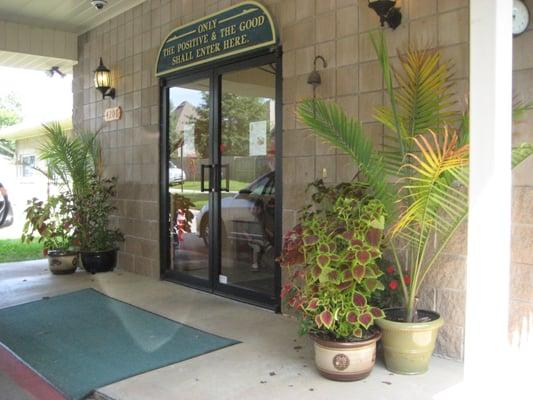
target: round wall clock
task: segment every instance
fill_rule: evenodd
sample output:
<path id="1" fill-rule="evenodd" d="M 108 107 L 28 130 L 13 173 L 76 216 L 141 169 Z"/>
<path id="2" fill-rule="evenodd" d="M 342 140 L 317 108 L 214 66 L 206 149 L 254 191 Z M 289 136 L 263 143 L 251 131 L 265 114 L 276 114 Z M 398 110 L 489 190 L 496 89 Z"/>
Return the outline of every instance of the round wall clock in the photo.
<path id="1" fill-rule="evenodd" d="M 513 0 L 513 35 L 517 36 L 525 32 L 529 24 L 530 14 L 529 16 L 529 11 L 526 5 L 520 0 Z"/>

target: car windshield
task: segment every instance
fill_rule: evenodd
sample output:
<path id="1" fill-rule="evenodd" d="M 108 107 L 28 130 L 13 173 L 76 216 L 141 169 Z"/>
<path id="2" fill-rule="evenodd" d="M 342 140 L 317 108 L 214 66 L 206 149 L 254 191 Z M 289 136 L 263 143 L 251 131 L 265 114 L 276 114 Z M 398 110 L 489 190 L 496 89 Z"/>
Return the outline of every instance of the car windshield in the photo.
<path id="1" fill-rule="evenodd" d="M 261 177 L 251 184 L 248 188 L 251 193 L 258 195 L 272 195 L 274 194 L 273 190 L 274 174 L 275 173 L 271 172 Z"/>

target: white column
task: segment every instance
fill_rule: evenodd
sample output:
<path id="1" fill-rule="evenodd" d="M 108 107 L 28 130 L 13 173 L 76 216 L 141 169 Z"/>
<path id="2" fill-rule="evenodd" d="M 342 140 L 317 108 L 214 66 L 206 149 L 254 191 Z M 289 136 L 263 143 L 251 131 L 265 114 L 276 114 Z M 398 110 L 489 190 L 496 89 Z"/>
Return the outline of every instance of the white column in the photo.
<path id="1" fill-rule="evenodd" d="M 512 109 L 512 0 L 470 0 L 470 173 L 466 299 L 465 358 L 465 382 L 468 387 L 494 394 L 494 390 L 503 383 L 496 377 L 509 367 L 504 360 L 508 352 L 508 324 L 511 220 L 511 145 Z"/>

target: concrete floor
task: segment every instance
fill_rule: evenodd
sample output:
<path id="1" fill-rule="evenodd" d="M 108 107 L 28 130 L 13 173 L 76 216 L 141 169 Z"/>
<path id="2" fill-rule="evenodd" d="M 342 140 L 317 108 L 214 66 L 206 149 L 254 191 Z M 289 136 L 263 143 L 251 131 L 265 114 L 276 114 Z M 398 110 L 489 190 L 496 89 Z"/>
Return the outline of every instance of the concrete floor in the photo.
<path id="1" fill-rule="evenodd" d="M 432 359 L 429 373 L 419 376 L 399 376 L 386 371 L 380 359 L 369 377 L 360 382 L 346 383 L 331 382 L 319 376 L 313 365 L 312 345 L 308 339 L 297 335 L 297 323 L 293 320 L 262 309 L 180 286 L 172 283 L 158 281 L 121 271 L 91 276 L 81 271 L 69 276 L 52 276 L 42 260 L 0 265 L 0 308 L 54 295 L 91 287 L 116 298 L 164 316 L 209 332 L 236 339 L 243 343 L 131 378 L 102 388 L 98 392 L 113 399 L 122 400 L 155 399 L 159 400 L 194 399 L 241 399 L 315 399 L 362 398 L 366 400 L 381 399 L 442 399 L 462 381 L 463 370 L 462 364 L 437 358 Z"/>

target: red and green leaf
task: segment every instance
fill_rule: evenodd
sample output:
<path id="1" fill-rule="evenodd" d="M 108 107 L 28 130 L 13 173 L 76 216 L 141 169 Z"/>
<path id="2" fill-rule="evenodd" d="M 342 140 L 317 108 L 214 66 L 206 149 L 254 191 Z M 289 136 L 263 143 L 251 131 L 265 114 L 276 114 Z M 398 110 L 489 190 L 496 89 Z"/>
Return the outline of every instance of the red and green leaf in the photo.
<path id="1" fill-rule="evenodd" d="M 310 300 L 307 306 L 307 309 L 313 311 L 317 309 L 319 304 L 319 300 L 320 299 L 314 298 Z"/>
<path id="2" fill-rule="evenodd" d="M 385 317 L 385 315 L 383 311 L 379 308 L 375 307 L 371 307 L 370 309 L 370 313 L 371 313 L 374 319 L 380 319 Z"/>
<path id="3" fill-rule="evenodd" d="M 347 313 L 346 320 L 351 324 L 356 324 L 358 321 L 357 315 L 355 312 L 351 311 Z"/>
<path id="4" fill-rule="evenodd" d="M 364 243 L 360 240 L 358 239 L 352 239 L 354 240 L 350 240 L 352 241 L 350 242 L 352 246 L 356 247 L 358 246 L 362 246 L 363 244 Z"/>
<path id="5" fill-rule="evenodd" d="M 319 239 L 317 236 L 313 235 L 307 235 L 309 236 L 304 236 L 303 241 L 304 245 L 307 246 L 311 246 L 316 244 L 319 240 Z"/>
<path id="6" fill-rule="evenodd" d="M 363 307 L 367 305 L 367 300 L 365 296 L 361 293 L 356 291 L 355 290 L 352 297 L 352 301 L 355 306 L 359 307 Z"/>
<path id="7" fill-rule="evenodd" d="M 362 338 L 363 336 L 363 330 L 360 328 L 355 328 L 353 331 L 353 336 L 358 338 Z"/>
<path id="8" fill-rule="evenodd" d="M 372 246 L 376 247 L 380 245 L 382 235 L 382 231 L 381 229 L 373 228 L 369 228 L 366 234 L 366 239 L 368 243 Z"/>
<path id="9" fill-rule="evenodd" d="M 320 314 L 319 314 L 315 316 L 314 320 L 317 327 L 317 328 L 321 328 L 323 324 L 321 318 Z"/>
<path id="10" fill-rule="evenodd" d="M 372 325 L 373 321 L 373 317 L 371 313 L 367 312 L 360 314 L 358 318 L 358 322 L 366 329 L 367 329 Z"/>
<path id="11" fill-rule="evenodd" d="M 337 285 L 336 284 L 336 288 L 342 291 L 349 289 L 353 286 L 353 281 L 349 280 L 351 281 L 346 281 L 341 283 Z"/>
<path id="12" fill-rule="evenodd" d="M 340 274 L 338 273 L 339 272 L 334 270 L 328 273 L 328 278 L 331 282 L 335 283 L 339 283 L 340 279 Z"/>
<path id="13" fill-rule="evenodd" d="M 353 277 L 357 282 L 361 282 L 361 280 L 365 277 L 366 269 L 364 265 L 356 265 L 352 268 L 351 272 Z"/>
<path id="14" fill-rule="evenodd" d="M 317 263 L 321 268 L 325 268 L 328 267 L 331 261 L 330 257 L 328 255 L 322 254 L 317 257 Z"/>
<path id="15" fill-rule="evenodd" d="M 365 285 L 370 293 L 377 289 L 379 285 L 379 281 L 376 279 L 368 279 L 365 281 Z M 382 284 L 381 286 L 383 286 Z"/>
<path id="16" fill-rule="evenodd" d="M 368 251 L 364 250 L 361 250 L 357 252 L 357 260 L 362 264 L 366 264 L 370 258 L 370 254 Z"/>
<path id="17" fill-rule="evenodd" d="M 322 272 L 322 268 L 318 265 L 315 265 L 312 269 L 311 271 L 312 275 L 315 279 L 318 279 Z"/>
<path id="18" fill-rule="evenodd" d="M 343 281 L 346 282 L 350 281 L 351 282 L 354 278 L 350 269 L 347 269 L 342 272 L 343 276 Z"/>
<path id="19" fill-rule="evenodd" d="M 328 329 L 332 327 L 334 321 L 333 316 L 333 315 L 330 311 L 326 310 L 323 311 L 323 312 L 319 314 L 320 318 L 321 321 L 324 327 L 328 328 Z"/>
<path id="20" fill-rule="evenodd" d="M 345 240 L 349 241 L 354 237 L 354 233 L 350 231 L 347 231 L 343 232 L 342 236 Z"/>

